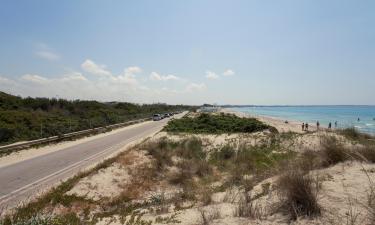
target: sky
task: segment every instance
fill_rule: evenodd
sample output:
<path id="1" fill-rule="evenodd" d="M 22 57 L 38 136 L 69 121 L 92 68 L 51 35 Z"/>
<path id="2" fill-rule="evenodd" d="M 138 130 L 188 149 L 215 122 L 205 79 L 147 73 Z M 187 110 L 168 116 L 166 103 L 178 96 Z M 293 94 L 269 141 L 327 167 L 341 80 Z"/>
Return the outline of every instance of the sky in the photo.
<path id="1" fill-rule="evenodd" d="M 67 0 L 63 1 L 37 0 L 0 0 L 0 90 L 14 95 L 109 101 L 123 101 L 139 103 L 200 104 L 206 103 L 227 104 L 288 105 L 361 104 L 375 104 L 375 0 L 335 0 L 226 0 L 141 0 L 133 1 L 111 0 Z"/>

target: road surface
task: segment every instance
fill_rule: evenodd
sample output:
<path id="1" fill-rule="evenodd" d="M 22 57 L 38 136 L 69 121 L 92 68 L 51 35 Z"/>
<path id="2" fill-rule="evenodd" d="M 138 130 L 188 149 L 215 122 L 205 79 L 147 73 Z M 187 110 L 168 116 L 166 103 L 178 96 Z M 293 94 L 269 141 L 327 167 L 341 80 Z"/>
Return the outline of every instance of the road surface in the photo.
<path id="1" fill-rule="evenodd" d="M 99 162 L 105 158 L 118 151 L 126 145 L 140 140 L 161 130 L 166 124 L 169 119 L 158 121 L 146 122 L 119 132 L 75 145 L 53 152 L 22 161 L 0 168 L 0 208 L 12 208 L 16 206 L 48 188 L 57 184 L 62 180 L 69 178 L 78 173 L 79 171 Z M 174 117 L 181 117 L 183 114 L 179 114 Z"/>

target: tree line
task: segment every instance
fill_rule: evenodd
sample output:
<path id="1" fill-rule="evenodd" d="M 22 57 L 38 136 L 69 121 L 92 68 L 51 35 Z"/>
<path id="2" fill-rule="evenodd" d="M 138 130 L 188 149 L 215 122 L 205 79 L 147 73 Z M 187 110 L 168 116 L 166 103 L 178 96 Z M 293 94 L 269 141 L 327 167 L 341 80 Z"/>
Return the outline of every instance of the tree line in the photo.
<path id="1" fill-rule="evenodd" d="M 71 100 L 52 98 L 36 98 L 28 97 L 24 98 L 0 92 L 0 144 L 7 144 L 19 141 L 24 141 L 64 134 L 65 133 L 109 125 L 124 122 L 131 120 L 148 117 L 155 113 L 160 113 L 192 109 L 195 107 L 183 105 L 169 105 L 160 103 L 152 104 L 136 104 L 125 102 L 105 102 L 78 100 Z"/>

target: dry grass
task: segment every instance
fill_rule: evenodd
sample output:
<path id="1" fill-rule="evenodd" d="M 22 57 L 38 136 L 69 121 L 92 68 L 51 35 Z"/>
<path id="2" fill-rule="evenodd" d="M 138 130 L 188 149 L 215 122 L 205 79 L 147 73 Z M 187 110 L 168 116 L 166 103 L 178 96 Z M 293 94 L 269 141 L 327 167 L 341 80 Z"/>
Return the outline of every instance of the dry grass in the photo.
<path id="1" fill-rule="evenodd" d="M 327 167 L 347 160 L 352 158 L 351 155 L 350 151 L 344 147 L 342 143 L 338 141 L 335 137 L 329 136 L 324 136 L 326 137 L 322 137 L 321 144 L 322 144 L 322 148 L 320 151 L 322 155 L 323 165 Z"/>
<path id="2" fill-rule="evenodd" d="M 375 146 L 373 145 L 367 145 L 357 150 L 357 155 L 361 156 L 359 157 L 360 161 L 361 159 L 368 162 L 373 163 L 375 163 Z"/>
<path id="3" fill-rule="evenodd" d="M 204 210 L 201 208 L 198 209 L 200 214 L 201 219 L 201 223 L 200 221 L 199 225 L 208 225 L 212 224 L 212 221 L 221 217 L 220 212 L 216 207 L 213 207 L 208 210 Z"/>
<path id="4" fill-rule="evenodd" d="M 234 212 L 234 216 L 240 217 L 244 217 L 252 219 L 260 219 L 262 218 L 264 214 L 261 207 L 256 203 L 254 199 L 253 199 L 246 193 L 245 193 L 238 203 L 238 204 Z"/>
<path id="5" fill-rule="evenodd" d="M 300 216 L 315 216 L 320 214 L 320 207 L 317 201 L 317 195 L 319 190 L 319 186 L 316 181 L 311 175 L 302 173 L 298 168 L 293 168 L 288 171 L 279 178 L 279 189 L 280 195 L 282 199 L 283 205 L 293 220 Z"/>

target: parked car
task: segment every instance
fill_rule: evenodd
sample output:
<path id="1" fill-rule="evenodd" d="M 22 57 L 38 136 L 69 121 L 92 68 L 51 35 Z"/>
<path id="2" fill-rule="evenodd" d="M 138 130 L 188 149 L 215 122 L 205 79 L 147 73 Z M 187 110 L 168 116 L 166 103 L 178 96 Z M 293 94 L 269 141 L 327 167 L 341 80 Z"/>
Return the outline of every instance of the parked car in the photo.
<path id="1" fill-rule="evenodd" d="M 165 113 L 164 116 L 165 118 L 170 117 L 169 113 Z"/>
<path id="2" fill-rule="evenodd" d="M 154 114 L 153 117 L 153 121 L 159 121 L 159 120 L 163 119 L 161 115 L 159 114 Z"/>

